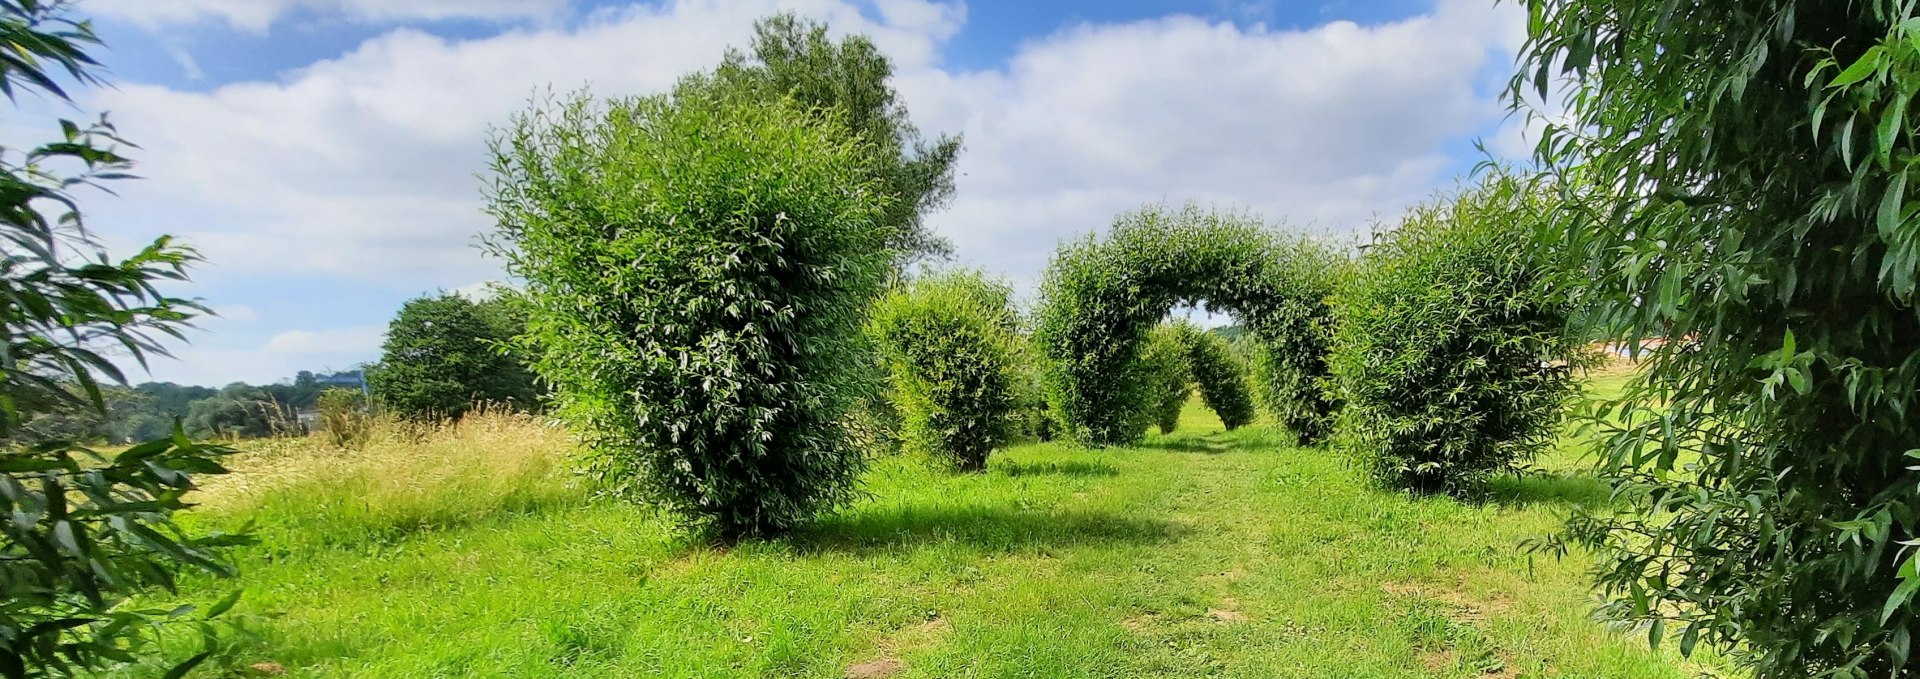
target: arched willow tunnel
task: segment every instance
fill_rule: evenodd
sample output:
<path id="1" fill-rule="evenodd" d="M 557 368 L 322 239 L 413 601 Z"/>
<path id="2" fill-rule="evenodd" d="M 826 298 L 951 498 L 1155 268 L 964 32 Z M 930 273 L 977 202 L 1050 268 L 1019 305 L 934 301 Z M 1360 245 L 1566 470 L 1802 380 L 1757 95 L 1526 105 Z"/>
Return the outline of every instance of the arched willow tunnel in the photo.
<path id="1" fill-rule="evenodd" d="M 1201 303 L 1210 311 L 1224 311 L 1238 318 L 1255 338 L 1254 366 L 1261 403 L 1304 444 L 1318 441 L 1328 433 L 1336 403 L 1323 387 L 1331 328 L 1327 299 L 1345 259 L 1312 239 L 1276 233 L 1252 215 L 1204 210 L 1190 205 L 1176 211 L 1155 205 L 1120 216 L 1104 239 L 1093 236 L 1063 245 L 1052 261 L 1043 282 L 1036 337 L 1046 356 L 1047 395 L 1070 436 L 1089 445 L 1122 445 L 1139 440 L 1153 419 L 1153 387 L 1139 356 L 1149 331 L 1177 305 Z"/>

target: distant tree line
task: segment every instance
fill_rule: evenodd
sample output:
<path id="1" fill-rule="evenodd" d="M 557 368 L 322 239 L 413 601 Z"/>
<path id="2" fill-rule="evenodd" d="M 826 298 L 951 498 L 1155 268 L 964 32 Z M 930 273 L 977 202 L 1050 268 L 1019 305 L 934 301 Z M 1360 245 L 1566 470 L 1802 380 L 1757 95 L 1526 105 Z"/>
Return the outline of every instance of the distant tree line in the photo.
<path id="1" fill-rule="evenodd" d="M 105 411 L 79 404 L 36 415 L 13 437 L 16 442 L 67 440 L 116 443 L 168 437 L 176 421 L 194 438 L 252 438 L 288 431 L 300 431 L 299 412 L 313 410 L 324 390 L 361 382 L 360 370 L 325 374 L 301 370 L 291 382 L 259 385 L 236 382 L 220 388 L 162 382 L 148 382 L 129 387 L 109 386 L 101 389 Z"/>

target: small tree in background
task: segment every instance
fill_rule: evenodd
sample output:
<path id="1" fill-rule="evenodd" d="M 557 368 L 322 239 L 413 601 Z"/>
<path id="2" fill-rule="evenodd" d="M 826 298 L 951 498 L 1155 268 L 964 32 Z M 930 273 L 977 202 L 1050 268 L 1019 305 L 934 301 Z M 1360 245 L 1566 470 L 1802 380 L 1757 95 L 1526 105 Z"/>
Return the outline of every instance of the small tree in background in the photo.
<path id="1" fill-rule="evenodd" d="M 522 114 L 494 139 L 490 211 L 500 222 L 491 246 L 527 284 L 529 336 L 543 347 L 535 368 L 557 389 L 558 411 L 595 452 L 591 467 L 612 491 L 652 499 L 723 539 L 782 532 L 853 497 L 865 459 L 842 426 L 851 408 L 872 387 L 861 327 L 892 266 L 887 194 L 865 166 L 871 150 L 826 115 L 717 88 L 685 86 L 675 96 L 598 101 L 582 96 Z"/>
<path id="2" fill-rule="evenodd" d="M 1164 324 L 1153 329 L 1141 351 L 1140 359 L 1148 375 L 1147 380 L 1153 387 L 1148 394 L 1153 400 L 1152 412 L 1154 421 L 1162 435 L 1169 434 L 1177 429 L 1181 413 L 1192 392 L 1192 373 L 1189 363 L 1189 347 L 1179 326 Z"/>
<path id="3" fill-rule="evenodd" d="M 1566 402 L 1573 393 L 1572 370 L 1581 362 L 1582 338 L 1570 331 L 1569 285 L 1540 247 L 1532 246 L 1551 209 L 1548 197 L 1508 174 L 1494 174 L 1480 185 L 1447 200 L 1417 207 L 1395 229 L 1379 235 L 1335 298 L 1336 325 L 1332 369 L 1345 403 L 1338 423 L 1341 445 L 1366 460 L 1374 476 L 1385 485 L 1427 491 L 1472 489 L 1488 474 L 1510 469 L 1553 443 Z"/>
<path id="4" fill-rule="evenodd" d="M 1220 335 L 1202 331 L 1188 323 L 1180 323 L 1175 325 L 1188 353 L 1187 365 L 1205 405 L 1219 417 L 1227 430 L 1233 430 L 1252 422 L 1255 416 L 1255 408 L 1248 382 L 1248 370 L 1240 358 Z"/>
<path id="5" fill-rule="evenodd" d="M 910 448 L 948 460 L 955 468 L 965 471 L 982 471 L 992 450 L 1007 443 L 1013 434 L 1021 389 L 1020 340 L 1010 302 L 1011 287 L 975 272 L 959 271 L 927 275 L 910 282 L 880 300 L 869 324 L 869 332 L 889 370 L 894 394 L 904 419 L 904 439 Z"/>
<path id="6" fill-rule="evenodd" d="M 952 245 L 924 226 L 924 215 L 945 205 L 953 193 L 953 169 L 961 148 L 961 138 L 943 135 L 928 144 L 912 123 L 906 106 L 890 84 L 894 66 L 865 35 L 850 35 L 836 41 L 829 37 L 825 24 L 784 13 L 756 21 L 755 35 L 747 50 L 730 50 L 712 79 L 690 81 L 700 86 L 718 86 L 768 102 L 786 99 L 836 121 L 838 128 L 861 138 L 861 168 L 888 198 L 881 221 L 891 230 L 887 245 L 896 257 L 896 271 L 903 271 L 915 260 L 949 257 Z"/>
<path id="7" fill-rule="evenodd" d="M 389 326 L 381 361 L 368 370 L 366 379 L 375 396 L 395 414 L 410 419 L 461 418 L 475 403 L 502 403 L 529 409 L 537 403 L 534 379 L 529 367 L 509 345 L 524 327 L 523 314 L 499 299 L 476 303 L 463 296 L 451 293 L 411 300 L 404 305 Z"/>
<path id="8" fill-rule="evenodd" d="M 215 632 L 209 620 L 234 604 L 232 596 L 197 616 L 192 607 L 166 611 L 124 605 L 135 592 L 155 587 L 171 590 L 181 567 L 227 574 L 218 549 L 238 541 L 230 537 L 191 535 L 172 521 L 197 475 L 224 473 L 218 460 L 231 450 L 192 443 L 176 429 L 172 436 L 136 445 L 110 456 L 69 441 L 47 441 L 28 446 L 5 444 L 0 463 L 0 558 L 0 675 L 11 677 L 95 676 L 97 671 L 136 660 L 167 630 L 183 624 L 203 634 L 208 648 L 169 672 L 178 677 L 211 655 Z M 104 414 L 107 409 L 102 381 L 125 384 L 124 374 L 99 351 L 111 346 L 138 363 L 166 353 L 158 338 L 179 338 L 189 320 L 205 309 L 190 301 L 164 295 L 156 285 L 181 279 L 198 256 L 163 236 L 127 259 L 112 259 L 84 228 L 72 188 L 125 176 L 130 163 L 114 149 L 121 143 L 105 120 L 87 128 L 62 120 L 63 139 L 31 149 L 0 149 L 0 280 L 4 283 L 6 304 L 0 304 L 0 336 L 7 360 L 0 368 L 0 441 L 17 441 L 24 425 L 38 415 L 78 407 Z M 52 76 L 64 75 L 91 85 L 96 64 L 85 51 L 99 44 L 89 25 L 72 17 L 64 2 L 0 2 L 0 94 L 43 93 L 66 100 Z"/>

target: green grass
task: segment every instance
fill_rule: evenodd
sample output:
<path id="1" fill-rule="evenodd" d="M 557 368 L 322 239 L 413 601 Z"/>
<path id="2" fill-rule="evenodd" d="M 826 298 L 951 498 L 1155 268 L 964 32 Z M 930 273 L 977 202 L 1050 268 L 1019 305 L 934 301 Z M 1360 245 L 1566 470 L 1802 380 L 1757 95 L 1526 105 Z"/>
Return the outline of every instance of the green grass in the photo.
<path id="1" fill-rule="evenodd" d="M 635 506 L 584 500 L 557 467 L 524 462 L 559 454 L 557 433 L 515 434 L 511 422 L 486 436 L 464 434 L 410 460 L 395 451 L 422 449 L 403 442 L 379 444 L 367 454 L 314 463 L 280 450 L 249 473 L 276 481 L 216 489 L 203 521 L 259 520 L 264 543 L 241 554 L 243 604 L 261 638 L 231 650 L 225 668 L 276 662 L 294 676 L 464 677 L 847 676 L 849 667 L 899 677 L 1689 677 L 1708 670 L 1647 649 L 1644 636 L 1617 636 L 1590 619 L 1584 558 L 1528 560 L 1515 543 L 1553 529 L 1568 502 L 1593 500 L 1598 485 L 1561 460 L 1551 476 L 1501 482 L 1483 505 L 1381 492 L 1325 450 L 1294 448 L 1260 426 L 1225 433 L 1210 413 L 1190 405 L 1180 431 L 1133 448 L 1090 451 L 1052 444 L 1021 446 L 994 456 L 986 473 L 956 476 L 911 459 L 882 459 L 866 479 L 871 497 L 789 539 L 718 548 L 686 543 Z M 411 464 L 437 468 L 423 481 L 394 482 Z M 196 598 L 210 601 L 229 583 L 194 583 Z M 416 506 L 413 519 L 373 507 Z M 444 492 L 456 513 L 429 509 Z"/>

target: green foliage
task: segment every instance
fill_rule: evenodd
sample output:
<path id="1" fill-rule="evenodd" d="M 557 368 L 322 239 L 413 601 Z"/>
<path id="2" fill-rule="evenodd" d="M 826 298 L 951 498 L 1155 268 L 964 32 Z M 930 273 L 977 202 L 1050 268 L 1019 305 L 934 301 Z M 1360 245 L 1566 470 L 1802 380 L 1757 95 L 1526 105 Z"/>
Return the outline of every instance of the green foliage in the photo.
<path id="1" fill-rule="evenodd" d="M 508 343 L 524 331 L 524 313 L 499 300 L 476 303 L 459 294 L 448 294 L 418 298 L 405 303 L 389 326 L 380 363 L 367 370 L 368 385 L 378 399 L 397 416 L 417 420 L 461 417 L 477 403 L 497 403 L 525 409 L 535 405 L 538 397 L 532 374 L 519 354 L 510 350 Z"/>
<path id="2" fill-rule="evenodd" d="M 1152 399 L 1152 419 L 1162 434 L 1169 434 L 1177 429 L 1181 413 L 1192 393 L 1192 371 L 1189 365 L 1189 348 L 1181 326 L 1162 324 L 1151 330 L 1141 352 L 1141 361 L 1150 389 L 1148 393 Z"/>
<path id="3" fill-rule="evenodd" d="M 0 148 L 0 281 L 6 303 L 0 305 L 0 330 L 7 360 L 0 369 L 0 501 L 0 609 L 0 677 L 92 676 L 96 671 L 134 660 L 170 627 L 196 627 L 210 645 L 214 631 L 207 619 L 224 612 L 231 598 L 199 617 L 188 607 L 170 612 L 125 606 L 130 595 L 150 587 L 173 588 L 175 570 L 182 567 L 225 573 L 216 551 L 233 539 L 188 534 L 172 522 L 196 475 L 224 473 L 218 461 L 228 449 L 191 444 L 181 432 L 107 456 L 66 441 L 20 443 L 31 421 L 51 414 L 84 411 L 105 415 L 108 383 L 125 383 L 123 373 L 102 353 L 109 349 L 143 364 L 149 356 L 166 354 L 158 338 L 179 336 L 200 305 L 160 293 L 158 283 L 185 279 L 185 270 L 198 256 L 162 237 L 129 258 L 115 260 L 84 230 L 73 188 L 123 177 L 131 164 L 114 150 L 121 142 L 105 120 L 86 128 L 62 120 L 63 139 L 24 151 Z M 86 50 L 99 44 L 88 25 L 71 17 L 65 2 L 0 1 L 0 93 L 41 92 L 65 101 L 66 95 L 52 78 L 63 73 L 82 83 L 95 83 Z M 182 672 L 206 658 L 202 653 L 184 661 Z"/>
<path id="4" fill-rule="evenodd" d="M 317 401 L 318 420 L 328 442 L 335 448 L 357 450 L 364 448 L 371 438 L 374 420 L 368 410 L 365 394 L 358 390 L 336 388 L 323 391 Z"/>
<path id="5" fill-rule="evenodd" d="M 1255 416 L 1254 401 L 1248 386 L 1248 368 L 1220 334 L 1205 332 L 1186 324 L 1180 324 L 1181 335 L 1188 352 L 1188 365 L 1193 380 L 1197 385 L 1205 405 L 1215 413 L 1229 431 L 1252 422 Z"/>
<path id="6" fill-rule="evenodd" d="M 871 371 L 861 329 L 890 267 L 885 193 L 863 165 L 870 150 L 830 121 L 786 102 L 771 102 L 700 88 L 682 88 L 676 96 L 594 101 L 583 96 L 523 114 L 495 139 L 490 211 L 499 221 L 494 248 L 527 284 L 529 335 L 545 349 L 535 367 L 557 390 L 558 410 L 596 452 L 593 470 L 615 490 L 649 497 L 724 538 L 781 532 L 852 497 L 865 461 L 842 427 L 850 408 L 869 391 Z"/>
<path id="7" fill-rule="evenodd" d="M 1549 126 L 1537 153 L 1569 190 L 1561 228 L 1576 275 L 1592 282 L 1586 304 L 1603 335 L 1627 344 L 1651 340 L 1640 380 L 1624 398 L 1597 413 L 1603 467 L 1635 512 L 1576 518 L 1573 535 L 1607 549 L 1599 583 L 1613 597 L 1606 614 L 1676 633 L 1683 652 L 1702 642 L 1734 651 L 1761 677 L 1915 677 L 1920 668 L 1911 650 L 1920 626 L 1915 546 L 1920 534 L 1920 478 L 1912 451 L 1920 448 L 1920 316 L 1915 313 L 1916 262 L 1920 262 L 1920 195 L 1913 190 L 1920 26 L 1908 1 L 1675 3 L 1656 0 L 1534 0 L 1532 27 L 1514 94 L 1546 91 L 1565 72 L 1573 89 L 1563 123 Z"/>
<path id="8" fill-rule="evenodd" d="M 1086 444 L 1109 445 L 1137 441 L 1152 422 L 1159 392 L 1139 354 L 1151 328 L 1177 303 L 1205 301 L 1209 309 L 1231 311 L 1259 338 L 1269 369 L 1262 395 L 1279 420 L 1305 442 L 1318 439 L 1336 403 L 1323 391 L 1328 322 L 1326 304 L 1339 258 L 1315 242 L 1270 233 L 1254 217 L 1206 211 L 1190 206 L 1176 212 L 1153 206 L 1119 217 L 1105 241 L 1091 237 L 1061 246 L 1043 280 L 1036 338 L 1045 354 L 1049 397 L 1071 435 Z"/>
<path id="9" fill-rule="evenodd" d="M 895 252 L 899 271 L 918 259 L 949 257 L 952 245 L 923 225 L 923 215 L 944 206 L 952 197 L 954 165 L 961 149 L 961 138 L 943 135 L 929 143 L 923 140 L 904 103 L 889 83 L 894 71 L 890 61 L 867 36 L 855 34 L 833 41 L 822 23 L 785 13 L 757 20 L 753 39 L 747 51 L 730 50 L 711 80 L 691 80 L 694 86 L 718 85 L 768 102 L 786 99 L 838 121 L 840 127 L 862 139 L 862 167 L 888 198 L 881 221 L 892 230 L 886 246 Z"/>
<path id="10" fill-rule="evenodd" d="M 1487 476 L 1531 459 L 1554 441 L 1566 405 L 1573 392 L 1572 370 L 1580 365 L 1585 339 L 1570 329 L 1569 287 L 1545 248 L 1532 246 L 1552 210 L 1550 196 L 1507 173 L 1494 173 L 1481 184 L 1443 200 L 1414 208 L 1394 230 L 1378 234 L 1334 299 L 1337 328 L 1331 366 L 1344 402 L 1337 429 L 1340 444 L 1365 462 L 1377 481 L 1387 486 L 1431 492 L 1477 490 Z"/>
<path id="11" fill-rule="evenodd" d="M 953 271 L 916 278 L 877 302 L 867 330 L 889 370 L 893 394 L 903 417 L 903 436 L 909 448 L 945 459 L 959 470 L 982 471 L 991 451 L 1008 443 L 1014 435 L 1021 388 L 1019 365 L 1022 356 L 1015 315 L 1010 305 L 1011 287 L 972 271 Z"/>

